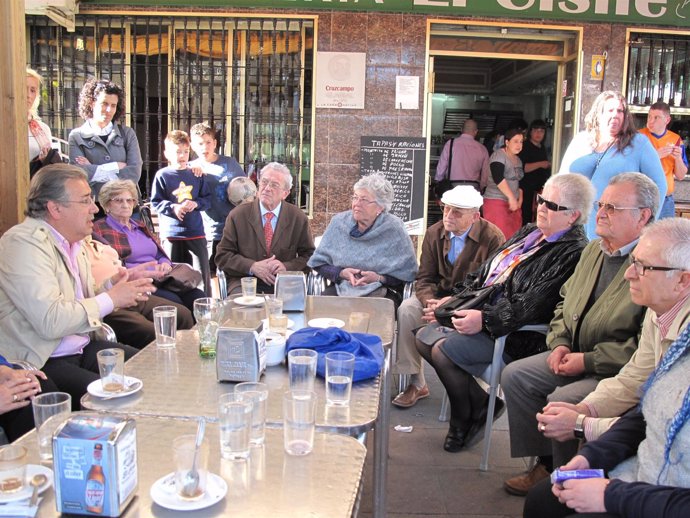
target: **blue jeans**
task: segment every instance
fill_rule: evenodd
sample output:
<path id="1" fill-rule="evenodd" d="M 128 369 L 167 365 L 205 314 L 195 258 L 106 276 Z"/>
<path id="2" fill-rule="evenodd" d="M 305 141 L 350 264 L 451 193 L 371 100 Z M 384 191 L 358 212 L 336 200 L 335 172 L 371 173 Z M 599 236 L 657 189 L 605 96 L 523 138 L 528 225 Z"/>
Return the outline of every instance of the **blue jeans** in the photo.
<path id="1" fill-rule="evenodd" d="M 666 196 L 662 205 L 660 213 L 658 219 L 660 220 L 666 218 L 675 217 L 675 205 L 673 195 Z"/>

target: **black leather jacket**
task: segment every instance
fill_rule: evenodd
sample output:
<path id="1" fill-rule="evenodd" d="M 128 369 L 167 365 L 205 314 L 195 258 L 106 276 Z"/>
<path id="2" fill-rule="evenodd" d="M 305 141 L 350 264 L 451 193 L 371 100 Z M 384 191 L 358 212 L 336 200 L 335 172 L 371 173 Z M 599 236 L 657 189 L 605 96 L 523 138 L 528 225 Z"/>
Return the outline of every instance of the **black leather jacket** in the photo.
<path id="1" fill-rule="evenodd" d="M 556 305 L 560 299 L 559 291 L 564 282 L 572 275 L 581 253 L 588 242 L 583 226 L 577 224 L 555 242 L 546 242 L 532 255 L 516 266 L 504 284 L 504 288 L 500 296 L 483 307 L 483 330 L 496 337 L 505 335 L 527 324 L 549 323 L 553 316 Z M 462 283 L 456 284 L 454 291 L 458 293 L 466 289 L 476 289 L 482 286 L 489 273 L 491 262 L 495 256 L 536 229 L 536 225 L 529 224 L 524 226 L 489 259 L 482 264 L 478 270 L 468 275 Z"/>

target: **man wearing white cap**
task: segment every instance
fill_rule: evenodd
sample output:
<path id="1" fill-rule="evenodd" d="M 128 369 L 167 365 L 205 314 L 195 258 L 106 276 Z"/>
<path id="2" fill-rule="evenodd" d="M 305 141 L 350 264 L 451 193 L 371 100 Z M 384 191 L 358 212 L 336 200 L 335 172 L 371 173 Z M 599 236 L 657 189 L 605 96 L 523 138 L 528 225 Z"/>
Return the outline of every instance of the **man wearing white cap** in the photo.
<path id="1" fill-rule="evenodd" d="M 482 196 L 471 185 L 460 185 L 444 193 L 441 201 L 443 209 L 443 220 L 436 223 L 428 229 L 424 238 L 414 295 L 404 301 L 398 309 L 399 328 L 397 346 L 397 357 L 393 373 L 411 376 L 409 386 L 392 401 L 394 405 L 404 408 L 411 407 L 420 399 L 428 397 L 429 391 L 424 377 L 422 360 L 415 346 L 413 330 L 433 318 L 433 311 L 445 297 L 451 295 L 453 286 L 464 279 L 467 273 L 473 271 L 494 253 L 505 240 L 501 231 L 493 224 L 481 218 L 479 211 L 483 202 Z"/>

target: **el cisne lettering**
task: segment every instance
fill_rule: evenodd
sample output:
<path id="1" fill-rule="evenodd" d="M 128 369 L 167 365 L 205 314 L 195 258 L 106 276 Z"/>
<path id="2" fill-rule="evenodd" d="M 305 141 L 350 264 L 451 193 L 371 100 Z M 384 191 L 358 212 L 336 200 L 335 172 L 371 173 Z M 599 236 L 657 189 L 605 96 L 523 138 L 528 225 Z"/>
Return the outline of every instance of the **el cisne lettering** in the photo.
<path id="1" fill-rule="evenodd" d="M 624 16 L 630 14 L 631 6 L 641 16 L 652 18 L 660 17 L 666 15 L 668 0 L 494 0 L 503 8 L 514 11 L 526 10 L 538 6 L 539 11 L 544 12 L 560 11 L 571 14 L 585 13 L 594 7 L 594 13 L 603 15 L 612 14 Z M 449 7 L 464 8 L 475 2 L 484 2 L 488 0 L 413 0 L 414 5 L 419 6 Z M 614 6 L 613 11 L 610 6 Z"/>

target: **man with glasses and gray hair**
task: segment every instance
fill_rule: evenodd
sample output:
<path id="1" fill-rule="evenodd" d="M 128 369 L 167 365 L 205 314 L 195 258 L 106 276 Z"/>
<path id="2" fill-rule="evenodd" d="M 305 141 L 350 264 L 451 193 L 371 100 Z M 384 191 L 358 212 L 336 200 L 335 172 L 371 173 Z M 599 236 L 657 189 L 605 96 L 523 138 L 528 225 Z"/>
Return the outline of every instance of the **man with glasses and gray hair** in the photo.
<path id="1" fill-rule="evenodd" d="M 284 202 L 292 187 L 292 175 L 286 166 L 275 161 L 264 166 L 260 173 L 257 199 L 252 202 L 238 206 L 230 212 L 225 224 L 223 235 L 216 252 L 216 265 L 225 273 L 228 283 L 228 294 L 239 292 L 242 277 L 253 276 L 257 277 L 257 293 L 273 293 L 277 274 L 282 271 L 307 271 L 307 262 L 315 250 L 307 216 L 304 212 L 294 205 Z"/>
<path id="2" fill-rule="evenodd" d="M 577 403 L 594 390 L 601 379 L 615 376 L 638 348 L 638 337 L 646 308 L 631 299 L 629 284 L 625 275 L 629 265 L 628 256 L 637 245 L 642 229 L 653 221 L 659 202 L 658 188 L 648 177 L 640 173 L 624 173 L 613 177 L 595 205 L 597 240 L 592 241 L 583 252 L 574 273 L 561 288 L 561 302 L 557 305 L 546 340 L 549 351 L 511 363 L 502 371 L 501 384 L 507 401 L 512 457 L 539 456 L 539 460 L 530 471 L 505 481 L 504 487 L 508 493 L 523 496 L 553 469 L 567 462 L 577 451 L 577 442 L 554 443 L 544 435 L 544 423 L 537 423 L 536 416 L 550 401 Z"/>
<path id="3" fill-rule="evenodd" d="M 443 298 L 451 295 L 453 286 L 462 281 L 468 273 L 474 271 L 502 245 L 505 239 L 499 228 L 480 217 L 479 211 L 483 203 L 483 197 L 471 185 L 460 185 L 442 194 L 443 220 L 432 225 L 425 234 L 415 288 L 415 293 L 401 304 L 398 310 L 398 335 L 396 361 L 393 367 L 393 373 L 411 376 L 408 387 L 393 400 L 393 404 L 402 408 L 412 407 L 420 399 L 428 397 L 429 391 L 424 376 L 422 359 L 415 345 L 413 330 L 433 318 L 433 310 L 441 303 Z"/>
<path id="4" fill-rule="evenodd" d="M 9 360 L 27 361 L 39 368 L 62 390 L 71 394 L 74 410 L 79 409 L 79 402 L 89 383 L 100 379 L 96 353 L 104 348 L 117 347 L 125 350 L 125 359 L 132 356 L 138 351 L 129 346 L 89 337 L 89 333 L 101 330 L 103 318 L 117 308 L 129 307 L 146 300 L 155 289 L 151 278 L 143 277 L 144 271 L 131 274 L 123 270 L 100 286 L 95 285 L 86 251 L 81 241 L 92 233 L 94 215 L 98 212 L 86 174 L 80 167 L 66 164 L 52 164 L 42 168 L 32 179 L 27 204 L 26 219 L 6 232 L 0 240 L 0 354 Z"/>

